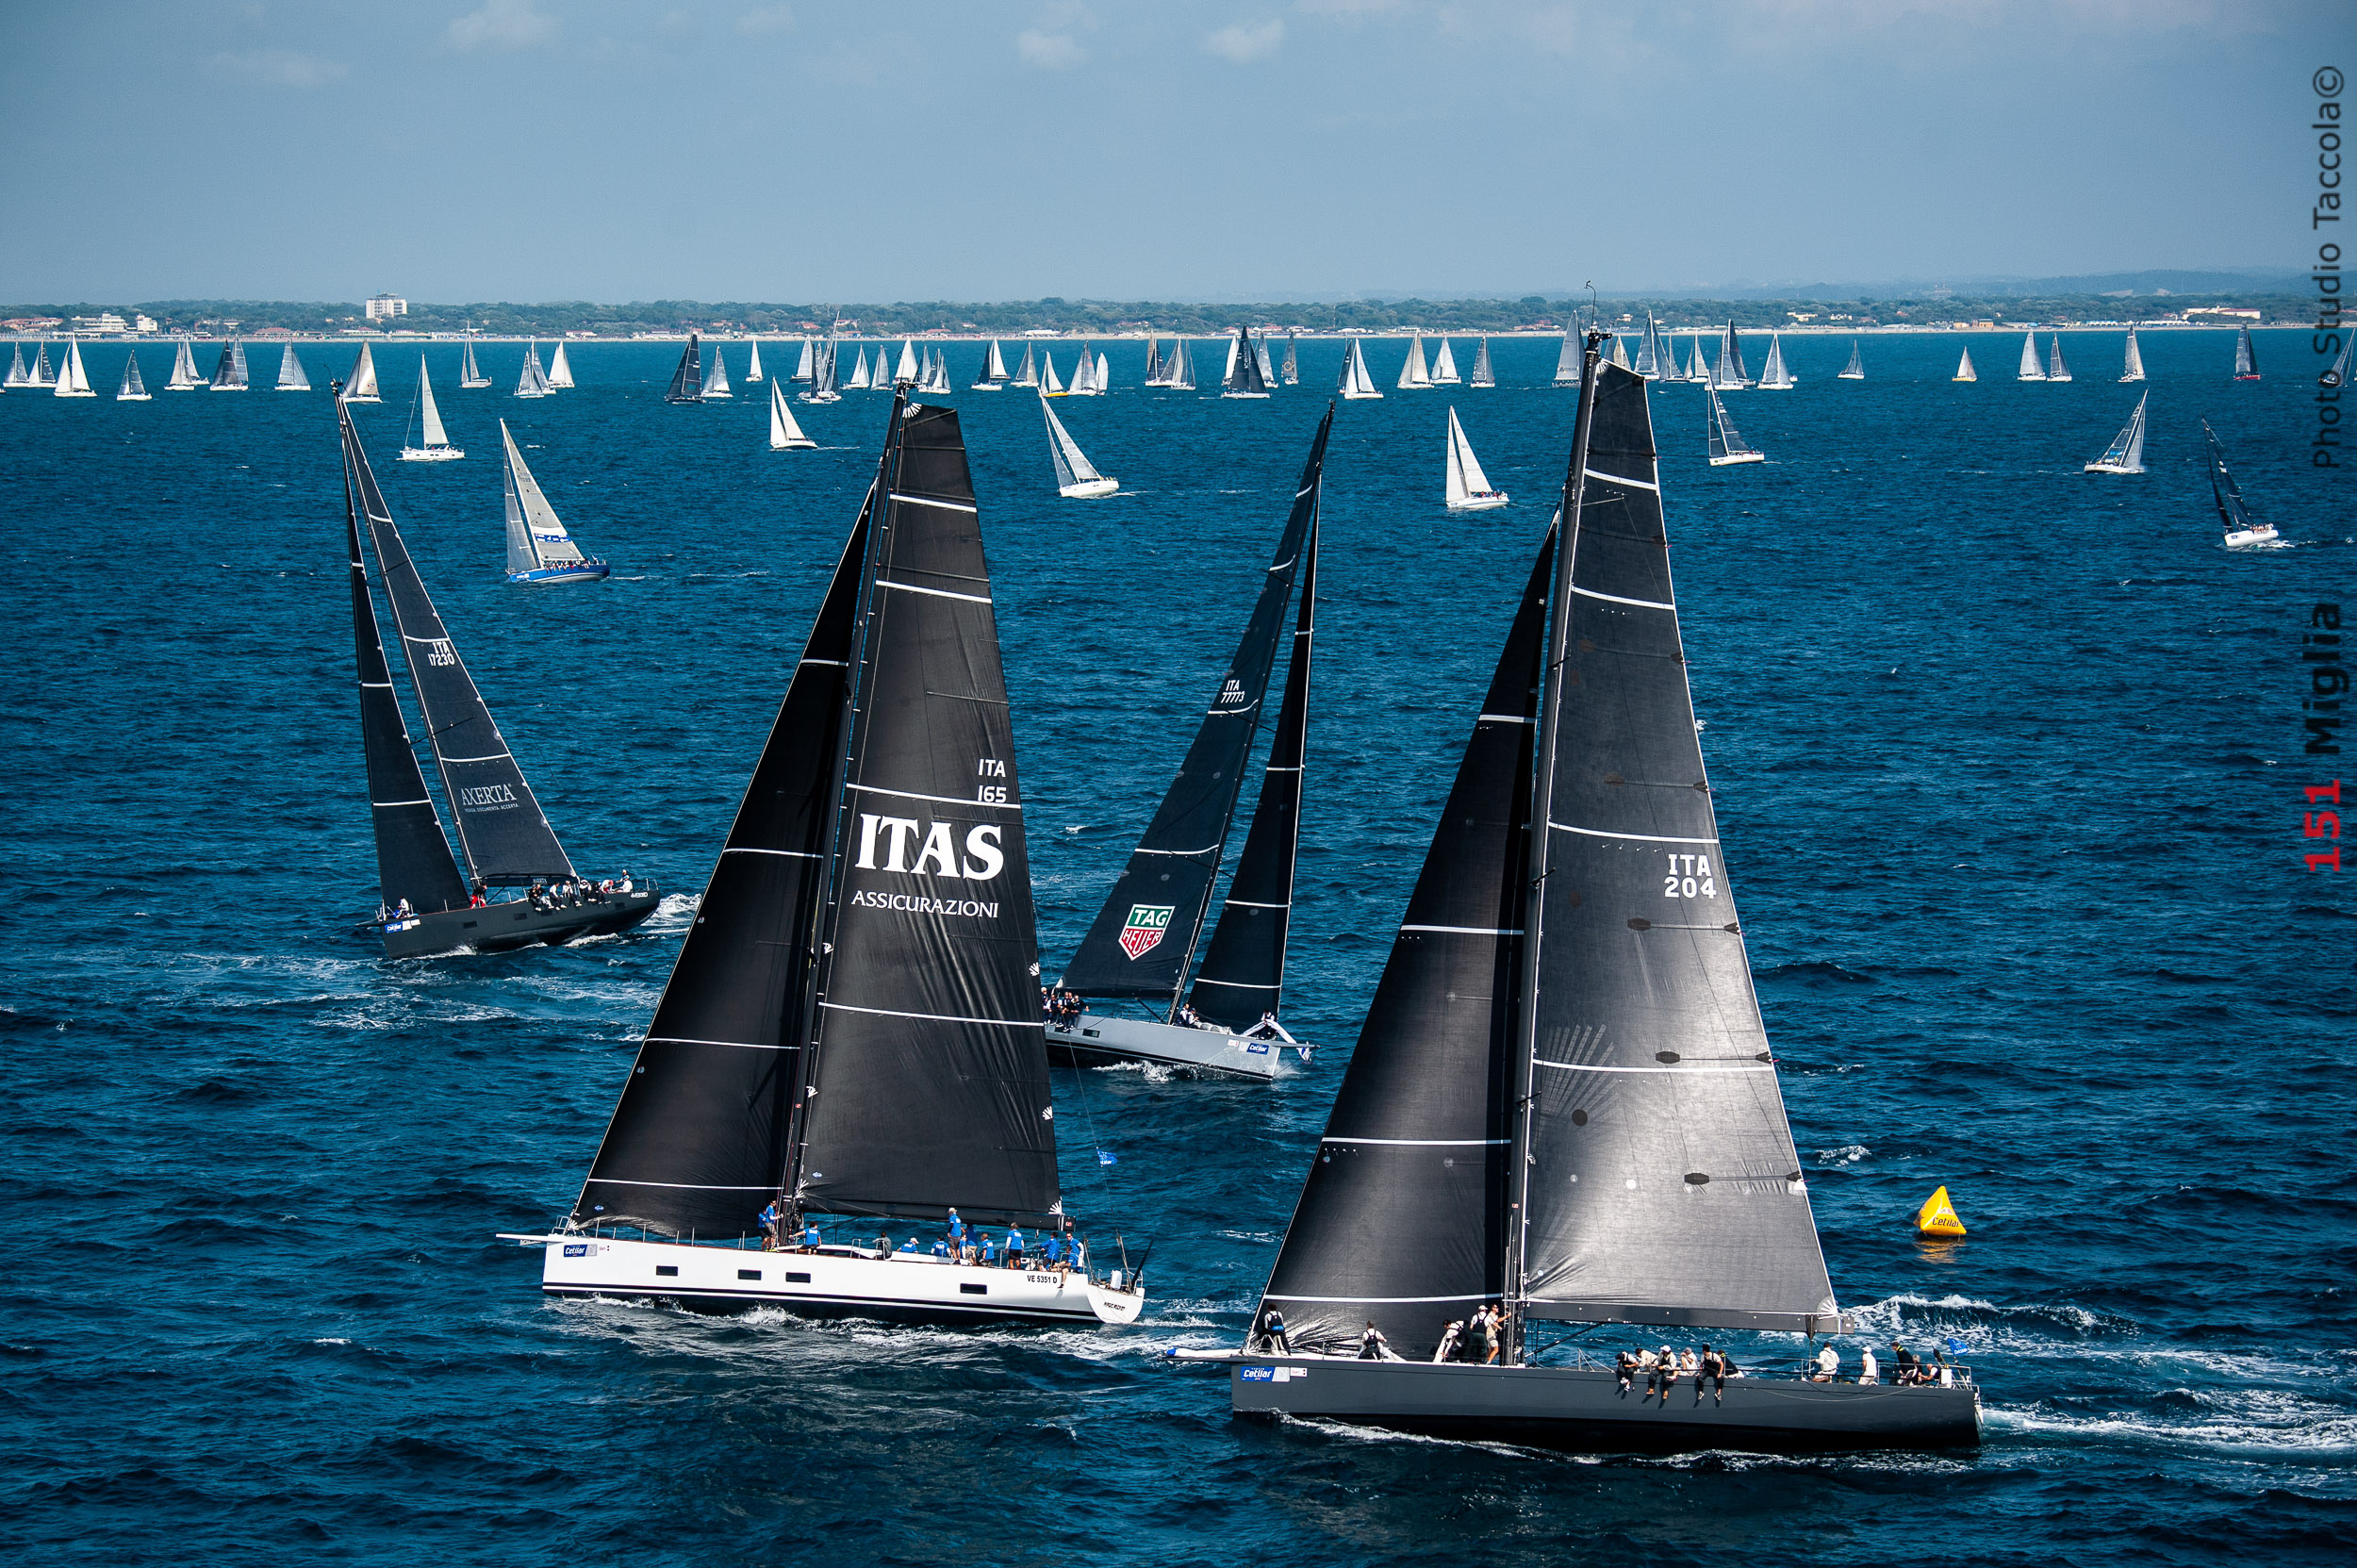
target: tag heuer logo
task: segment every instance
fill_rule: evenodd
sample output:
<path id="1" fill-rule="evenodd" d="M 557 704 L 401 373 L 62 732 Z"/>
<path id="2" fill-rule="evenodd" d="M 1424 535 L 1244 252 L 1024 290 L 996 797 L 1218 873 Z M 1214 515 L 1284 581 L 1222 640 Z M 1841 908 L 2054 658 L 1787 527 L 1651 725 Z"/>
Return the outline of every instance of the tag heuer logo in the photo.
<path id="1" fill-rule="evenodd" d="M 1133 905 L 1119 936 L 1120 945 L 1130 960 L 1136 961 L 1160 944 L 1175 911 L 1175 906 Z"/>

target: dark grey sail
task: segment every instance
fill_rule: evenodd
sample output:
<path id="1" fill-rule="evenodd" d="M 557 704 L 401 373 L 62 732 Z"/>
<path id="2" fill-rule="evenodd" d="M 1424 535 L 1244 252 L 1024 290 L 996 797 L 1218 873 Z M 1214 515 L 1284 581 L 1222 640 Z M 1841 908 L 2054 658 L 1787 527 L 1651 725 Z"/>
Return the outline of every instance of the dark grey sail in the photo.
<path id="1" fill-rule="evenodd" d="M 2250 511 L 2228 464 L 2222 448 L 2206 421 L 2202 422 L 2207 448 L 2215 505 L 2225 534 L 2248 533 L 2259 527 Z"/>
<path id="2" fill-rule="evenodd" d="M 470 875 L 493 885 L 517 885 L 541 878 L 570 878 L 576 875 L 450 637 L 372 476 L 343 402 L 338 399 L 338 413 L 355 500 L 366 523 L 427 731 Z"/>
<path id="3" fill-rule="evenodd" d="M 996 1222 L 1044 1215 L 1060 1205 L 1030 881 L 1007 695 L 974 491 L 958 418 L 948 407 L 897 404 L 853 626 L 848 734 L 831 855 L 815 1025 L 794 1135 L 793 1200 L 801 1211 L 940 1217 L 952 1203 L 969 1219 Z"/>
<path id="4" fill-rule="evenodd" d="M 841 738 L 845 686 L 874 502 L 872 489 L 824 598 L 701 903 L 570 1219 L 577 1225 L 620 1223 L 671 1235 L 716 1239 L 750 1236 L 762 1229 L 756 1216 L 784 1180 L 790 1107 L 810 1027 L 807 1007 Z"/>
<path id="5" fill-rule="evenodd" d="M 1163 375 L 1158 339 L 1149 334 L 1144 384 L 1150 387 L 1160 383 Z"/>
<path id="6" fill-rule="evenodd" d="M 360 715 L 382 901 L 395 907 L 405 899 L 417 912 L 433 912 L 466 907 L 470 897 L 446 838 L 411 741 L 385 652 L 360 540 L 357 513 L 362 486 L 374 489 L 348 419 L 342 421 L 348 542 Z"/>
<path id="7" fill-rule="evenodd" d="M 1533 847 L 1522 1053 L 1527 1111 L 1521 1140 L 1522 1246 L 1508 1276 L 1525 1317 L 1830 1331 L 1838 1319 L 1745 954 L 1691 710 L 1645 384 L 1636 374 L 1592 359 L 1563 506 L 1547 696 L 1541 711 L 1537 796 L 1546 831 Z"/>
<path id="8" fill-rule="evenodd" d="M 1300 573 L 1299 603 L 1282 701 L 1250 826 L 1203 960 L 1193 981 L 1189 999 L 1201 1017 L 1241 1032 L 1277 1012 L 1281 1003 L 1305 777 L 1307 722 L 1310 691 L 1319 528 L 1313 512 Z"/>
<path id="9" fill-rule="evenodd" d="M 1437 1347 L 1444 1323 L 1503 1295 L 1508 1238 L 1508 1145 L 1525 885 L 1535 720 L 1555 535 L 1551 532 L 1531 574 L 1328 1119 L 1263 1299 L 1283 1311 L 1294 1345 L 1340 1351 L 1355 1345 L 1363 1324 L 1372 1318 L 1402 1356 L 1423 1361 Z"/>
<path id="10" fill-rule="evenodd" d="M 1173 1007 L 1200 936 L 1247 760 L 1258 728 L 1296 571 L 1316 509 L 1322 466 L 1333 415 L 1329 405 L 1301 475 L 1289 519 L 1243 636 L 1179 769 L 1109 898 L 1062 978 L 1062 984 L 1087 997 L 1170 997 Z"/>
<path id="11" fill-rule="evenodd" d="M 668 404 L 697 404 L 702 402 L 702 377 L 699 336 L 691 334 L 664 398 Z"/>
<path id="12" fill-rule="evenodd" d="M 210 383 L 212 389 L 248 389 L 248 371 L 241 341 L 232 339 L 223 346 Z"/>
<path id="13" fill-rule="evenodd" d="M 1231 364 L 1224 384 L 1227 392 L 1266 395 L 1268 387 L 1260 364 L 1260 357 L 1247 327 L 1239 326 Z"/>
<path id="14" fill-rule="evenodd" d="M 2233 377 L 2237 380 L 2256 380 L 2261 378 L 2256 363 L 2253 340 L 2249 326 L 2240 327 L 2236 343 Z"/>
<path id="15" fill-rule="evenodd" d="M 1478 388 L 1489 388 L 1497 385 L 1491 355 L 1489 339 L 1484 336 L 1479 341 L 1475 360 L 1469 378 L 1469 386 Z"/>
<path id="16" fill-rule="evenodd" d="M 1297 355 L 1297 334 L 1289 334 L 1287 346 L 1281 368 L 1281 380 L 1283 385 L 1292 386 L 1299 384 L 1299 372 Z"/>

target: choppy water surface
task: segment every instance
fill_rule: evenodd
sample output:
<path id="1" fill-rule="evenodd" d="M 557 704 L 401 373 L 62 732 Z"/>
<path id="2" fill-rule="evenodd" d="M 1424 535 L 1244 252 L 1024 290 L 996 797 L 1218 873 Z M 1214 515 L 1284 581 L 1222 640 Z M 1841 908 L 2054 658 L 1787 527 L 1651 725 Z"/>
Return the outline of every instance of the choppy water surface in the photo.
<path id="1" fill-rule="evenodd" d="M 1166 1362 L 1169 1346 L 1233 1343 L 1262 1280 L 1565 463 L 1573 396 L 1548 388 L 1553 344 L 1497 344 L 1502 386 L 1343 405 L 1328 472 L 1317 710 L 1289 1024 L 1325 1048 L 1311 1074 L 1264 1089 L 1108 1070 L 1057 1078 L 1070 1202 L 1098 1231 L 1154 1238 L 1154 1307 L 1128 1332 L 930 1331 L 540 1301 L 536 1255 L 491 1240 L 568 1207 L 686 923 L 684 896 L 633 936 L 518 955 L 387 964 L 344 930 L 375 898 L 354 707 L 337 452 L 326 394 L 158 394 L 149 404 L 0 397 L 0 733 L 7 747 L 1 1184 L 15 1243 L 0 1332 L 0 1549 L 42 1562 L 831 1561 L 1477 1562 L 1503 1559 L 1774 1563 L 2344 1560 L 2357 1540 L 2349 883 L 2302 867 L 2299 789 L 2335 773 L 2299 753 L 2299 636 L 2312 601 L 2351 598 L 2347 482 L 2306 466 L 2313 408 L 2292 335 L 2263 335 L 2266 382 L 2233 386 L 2227 336 L 2151 334 L 2152 430 L 2141 480 L 2081 475 L 2133 406 L 2112 336 L 2073 337 L 2074 384 L 1953 386 L 1953 338 L 1869 339 L 1867 383 L 1835 381 L 1847 339 L 1788 343 L 1802 388 L 1728 400 L 1764 466 L 1707 469 L 1698 389 L 1655 394 L 1681 602 L 1726 846 L 1837 1288 L 1877 1337 L 1962 1337 L 1988 1395 L 1988 1444 L 1970 1458 L 1583 1458 L 1231 1419 L 1221 1375 Z M 392 504 L 477 676 L 576 860 L 699 889 L 874 459 L 886 404 L 865 393 L 799 415 L 823 451 L 768 454 L 763 400 L 666 408 L 669 347 L 590 345 L 572 355 L 580 389 L 537 403 L 455 389 L 455 348 L 429 350 L 460 463 L 395 463 L 415 362 L 384 352 L 385 404 L 358 415 Z M 1119 391 L 1061 409 L 1121 497 L 1060 502 L 1030 397 L 961 392 L 1005 633 L 1050 972 L 1083 931 L 1225 663 L 1340 355 L 1305 345 L 1306 386 L 1260 404 L 1137 389 L 1141 348 L 1110 349 Z M 498 417 L 614 582 L 552 592 L 502 584 Z M 2217 548 L 2195 421 L 2210 417 L 2255 506 L 2299 547 L 2238 556 Z M 1512 507 L 1458 520 L 1439 505 L 1448 402 Z M 1907 1216 L 1943 1180 L 1972 1229 L 1961 1245 L 1919 1246 Z M 2011 364 L 2014 338 L 1973 338 L 1985 374 Z M 89 351 L 92 383 L 112 388 L 124 349 Z M 503 389 L 521 358 L 512 344 L 483 355 Z M 345 352 L 305 350 L 320 386 Z"/>

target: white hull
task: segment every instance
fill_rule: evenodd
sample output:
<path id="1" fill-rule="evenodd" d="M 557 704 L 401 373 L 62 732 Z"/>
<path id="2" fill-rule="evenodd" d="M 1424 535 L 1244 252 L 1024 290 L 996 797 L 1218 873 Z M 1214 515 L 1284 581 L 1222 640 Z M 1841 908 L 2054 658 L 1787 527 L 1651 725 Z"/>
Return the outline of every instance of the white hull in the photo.
<path id="1" fill-rule="evenodd" d="M 421 448 L 404 447 L 400 454 L 400 459 L 404 461 L 444 461 L 459 459 L 464 456 L 463 450 L 449 446 Z"/>
<path id="2" fill-rule="evenodd" d="M 1862 380 L 1867 379 L 1862 372 L 1855 372 L 1843 371 L 1837 372 L 1836 379 L 1846 379 Z"/>
<path id="3" fill-rule="evenodd" d="M 2101 462 L 2091 462 L 2084 465 L 2084 471 L 2089 473 L 2121 474 L 2123 475 L 2141 474 L 2146 471 L 2141 466 L 2132 467 L 2122 464 L 2112 464 Z"/>
<path id="4" fill-rule="evenodd" d="M 1379 391 L 1361 391 L 1343 390 L 1340 395 L 1344 401 L 1368 401 L 1380 400 L 1384 395 Z"/>
<path id="5" fill-rule="evenodd" d="M 877 1317 L 897 1321 L 975 1322 L 1005 1320 L 1091 1325 L 1132 1323 L 1143 1310 L 1143 1292 L 1097 1282 L 1076 1271 L 982 1267 L 914 1253 L 877 1257 L 873 1252 L 833 1245 L 807 1252 L 553 1232 L 545 1236 L 506 1238 L 543 1247 L 543 1291 L 549 1296 L 667 1300 L 700 1310 L 735 1312 L 772 1307 L 807 1315 Z M 878 1220 L 880 1233 L 908 1223 Z"/>
<path id="6" fill-rule="evenodd" d="M 804 450 L 816 450 L 818 444 L 813 439 L 805 438 L 790 439 L 782 442 L 774 441 L 770 442 L 770 450 L 777 451 Z"/>
<path id="7" fill-rule="evenodd" d="M 1234 1034 L 1216 1028 L 1194 1028 L 1151 1020 L 1084 1014 L 1070 1026 L 1050 1020 L 1046 1032 L 1051 1057 L 1068 1056 L 1086 1065 L 1130 1061 L 1228 1074 L 1267 1081 L 1280 1074 L 1284 1051 L 1295 1050 L 1306 1065 L 1310 1048 Z"/>
<path id="8" fill-rule="evenodd" d="M 1447 503 L 1447 509 L 1453 512 L 1467 512 L 1500 508 L 1508 504 L 1509 499 L 1505 492 L 1491 492 L 1470 497 L 1464 501 Z"/>
<path id="9" fill-rule="evenodd" d="M 152 401 L 152 394 L 144 392 L 136 393 L 118 393 L 115 401 Z"/>
<path id="10" fill-rule="evenodd" d="M 1240 391 L 1224 391 L 1221 397 L 1230 399 L 1267 399 L 1271 394 L 1264 392 Z"/>
<path id="11" fill-rule="evenodd" d="M 1118 487 L 1117 479 L 1107 477 L 1059 487 L 1059 494 L 1065 499 L 1093 499 L 1106 497 L 1116 493 Z"/>
<path id="12" fill-rule="evenodd" d="M 1710 457 L 1708 461 L 1711 466 L 1728 466 L 1760 462 L 1764 461 L 1764 453 L 1744 453 L 1721 456 Z"/>
<path id="13" fill-rule="evenodd" d="M 2277 529 L 2271 524 L 2258 528 L 2227 534 L 2223 537 L 2224 547 L 2231 549 L 2260 548 L 2283 548 L 2286 545 L 2279 537 Z"/>

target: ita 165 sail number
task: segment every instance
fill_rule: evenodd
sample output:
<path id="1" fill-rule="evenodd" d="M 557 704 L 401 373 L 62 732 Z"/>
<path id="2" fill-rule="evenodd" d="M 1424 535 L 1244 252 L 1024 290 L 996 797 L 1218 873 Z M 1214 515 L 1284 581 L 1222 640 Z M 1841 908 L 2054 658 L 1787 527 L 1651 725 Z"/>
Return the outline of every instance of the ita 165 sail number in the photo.
<path id="1" fill-rule="evenodd" d="M 1008 789 L 1006 784 L 983 783 L 977 785 L 977 801 L 981 803 L 1003 804 L 1008 802 Z M 978 762 L 978 775 L 984 780 L 997 779 L 1003 780 L 1008 776 L 1004 760 L 993 758 L 980 758 Z"/>

